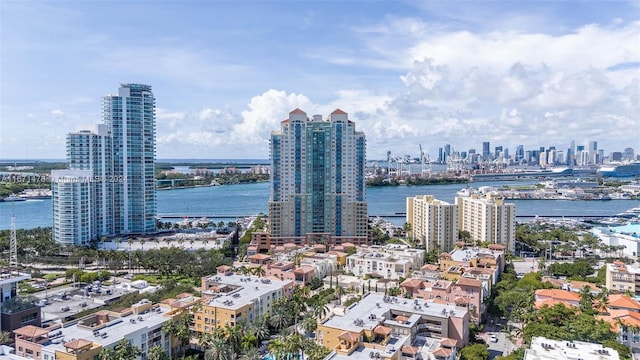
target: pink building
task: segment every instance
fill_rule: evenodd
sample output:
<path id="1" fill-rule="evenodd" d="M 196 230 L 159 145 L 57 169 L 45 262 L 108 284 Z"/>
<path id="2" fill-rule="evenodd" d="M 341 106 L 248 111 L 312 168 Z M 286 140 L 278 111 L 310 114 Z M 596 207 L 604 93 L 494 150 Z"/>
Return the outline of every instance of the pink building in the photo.
<path id="1" fill-rule="evenodd" d="M 411 278 L 404 281 L 401 286 L 404 292 L 414 298 L 446 304 L 450 304 L 468 309 L 472 321 L 479 322 L 486 310 L 486 306 L 484 299 L 482 281 L 474 279 L 464 278 L 460 278 L 456 282 L 445 280 L 439 280 L 431 281 L 415 278 Z"/>

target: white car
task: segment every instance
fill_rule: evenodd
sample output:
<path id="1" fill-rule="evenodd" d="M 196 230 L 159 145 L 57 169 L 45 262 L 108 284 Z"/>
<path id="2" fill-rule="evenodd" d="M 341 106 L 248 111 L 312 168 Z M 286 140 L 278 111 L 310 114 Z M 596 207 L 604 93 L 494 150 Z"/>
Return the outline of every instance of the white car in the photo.
<path id="1" fill-rule="evenodd" d="M 490 337 L 490 341 L 494 343 L 497 343 L 498 341 L 498 337 L 495 335 L 491 335 Z"/>

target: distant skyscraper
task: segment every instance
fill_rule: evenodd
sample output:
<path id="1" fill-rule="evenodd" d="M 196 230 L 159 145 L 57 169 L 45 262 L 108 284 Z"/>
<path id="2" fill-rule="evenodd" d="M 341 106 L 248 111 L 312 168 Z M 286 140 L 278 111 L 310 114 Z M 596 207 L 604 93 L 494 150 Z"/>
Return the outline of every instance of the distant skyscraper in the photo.
<path id="1" fill-rule="evenodd" d="M 483 146 L 482 159 L 485 160 L 490 160 L 490 142 L 483 142 Z"/>
<path id="2" fill-rule="evenodd" d="M 597 164 L 598 162 L 597 156 L 598 152 L 598 150 L 597 141 L 589 141 L 588 146 L 589 165 Z"/>
<path id="3" fill-rule="evenodd" d="M 458 239 L 458 216 L 457 205 L 438 200 L 430 195 L 421 195 L 423 196 L 407 197 L 406 201 L 406 219 L 407 223 L 411 224 L 411 236 L 425 246 L 426 251 L 436 250 L 441 251 L 450 251 Z"/>
<path id="4" fill-rule="evenodd" d="M 623 159 L 628 161 L 635 160 L 634 149 L 632 148 L 625 148 L 624 151 Z"/>
<path id="5" fill-rule="evenodd" d="M 355 123 L 349 120 L 347 113 L 340 110 L 333 111 L 327 120 L 323 120 L 320 114 L 309 118 L 300 108 L 289 113 L 289 119 L 282 121 L 280 130 L 271 133 L 271 192 L 269 204 L 269 215 L 270 237 L 272 244 L 293 243 L 299 244 L 330 243 L 337 244 L 347 242 L 362 244 L 367 243 L 368 229 L 368 215 L 365 194 L 365 167 L 366 141 L 364 133 L 356 131 Z"/>
<path id="6" fill-rule="evenodd" d="M 102 236 L 155 232 L 156 205 L 155 184 L 155 101 L 149 85 L 123 84 L 118 95 L 110 95 L 103 98 L 103 124 L 97 125 L 94 131 L 85 130 L 67 135 L 67 158 L 69 170 L 52 171 L 53 235 L 55 241 L 68 244 L 83 245 Z"/>
<path id="7" fill-rule="evenodd" d="M 515 160 L 518 163 L 525 159 L 525 154 L 524 147 L 523 145 L 519 145 L 516 147 Z"/>

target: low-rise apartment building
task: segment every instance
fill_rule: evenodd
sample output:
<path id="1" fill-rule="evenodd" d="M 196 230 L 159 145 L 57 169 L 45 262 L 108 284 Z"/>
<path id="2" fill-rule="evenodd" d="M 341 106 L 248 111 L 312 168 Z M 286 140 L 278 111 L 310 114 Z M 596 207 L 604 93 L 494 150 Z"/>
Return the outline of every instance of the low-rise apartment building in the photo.
<path id="1" fill-rule="evenodd" d="M 605 286 L 609 291 L 622 293 L 629 292 L 633 293 L 636 297 L 640 295 L 640 269 L 634 266 L 628 265 L 620 261 L 616 261 L 613 263 L 606 264 L 606 275 Z"/>
<path id="2" fill-rule="evenodd" d="M 244 320 L 249 323 L 263 314 L 271 311 L 274 302 L 284 296 L 288 296 L 291 292 L 294 284 L 293 280 L 280 280 L 273 277 L 262 277 L 234 274 L 229 266 L 218 266 L 216 275 L 202 278 L 202 293 L 203 299 L 201 309 L 197 309 L 194 315 L 194 331 L 212 333 L 216 328 L 236 325 L 239 321 Z"/>
<path id="3" fill-rule="evenodd" d="M 481 280 L 466 278 L 461 278 L 455 282 L 446 280 L 441 280 L 429 281 L 419 278 L 412 278 L 406 280 L 400 285 L 406 297 L 410 297 L 415 299 L 419 299 L 453 305 L 459 308 L 467 309 L 473 322 L 479 323 L 486 311 L 485 297 L 483 284 Z"/>
<path id="4" fill-rule="evenodd" d="M 177 308 L 164 304 L 155 304 L 144 300 L 128 308 L 118 311 L 112 311 L 102 310 L 84 317 L 68 326 L 53 326 L 45 329 L 40 327 L 31 325 L 15 330 L 15 355 L 26 359 L 49 360 L 94 360 L 103 348 L 113 348 L 121 339 L 125 339 L 142 352 L 141 359 L 146 359 L 149 350 L 156 345 L 160 346 L 168 355 L 172 355 L 172 349 L 178 344 L 162 332 L 163 325 L 168 322 L 175 321 L 185 314 L 182 308 Z"/>
<path id="5" fill-rule="evenodd" d="M 367 275 L 387 279 L 394 279 L 405 278 L 411 275 L 413 271 L 421 268 L 423 264 L 424 250 L 411 248 L 405 245 L 397 245 L 378 246 L 360 247 L 357 253 L 347 257 L 347 261 L 345 267 L 345 271 L 353 273 L 356 276 L 362 277 Z"/>
<path id="6" fill-rule="evenodd" d="M 370 353 L 377 359 L 398 360 L 424 358 L 453 360 L 458 349 L 469 343 L 469 316 L 466 310 L 454 306 L 423 301 L 418 299 L 409 299 L 386 296 L 380 294 L 368 293 L 358 302 L 347 308 L 344 315 L 335 315 L 319 324 L 317 331 L 317 341 L 334 352 L 329 358 L 343 359 L 358 359 Z"/>
<path id="7" fill-rule="evenodd" d="M 600 344 L 590 343 L 580 341 L 554 340 L 542 337 L 532 337 L 530 349 L 525 349 L 524 360 L 572 360 L 576 359 L 587 360 L 620 360 L 619 354 L 615 349 L 604 347 Z"/>

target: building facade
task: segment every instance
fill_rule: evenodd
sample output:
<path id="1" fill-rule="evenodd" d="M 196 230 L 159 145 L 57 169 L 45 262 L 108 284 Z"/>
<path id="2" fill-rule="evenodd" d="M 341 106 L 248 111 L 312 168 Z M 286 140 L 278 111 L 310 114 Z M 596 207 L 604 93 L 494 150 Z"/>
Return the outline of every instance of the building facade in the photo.
<path id="1" fill-rule="evenodd" d="M 516 226 L 515 215 L 515 204 L 511 203 L 505 203 L 504 199 L 498 198 L 490 194 L 483 197 L 478 194 L 473 194 L 469 196 L 456 197 L 455 201 L 458 208 L 458 229 L 462 231 L 469 231 L 472 241 L 488 242 L 494 244 L 500 244 L 505 246 L 505 250 L 513 252 L 515 249 L 515 230 Z"/>
<path id="2" fill-rule="evenodd" d="M 408 197 L 406 201 L 406 222 L 411 224 L 410 236 L 424 244 L 427 252 L 436 249 L 443 251 L 448 251 L 453 248 L 458 239 L 458 216 L 457 205 L 438 200 L 430 195 L 420 195 L 422 196 Z"/>
<path id="3" fill-rule="evenodd" d="M 280 130 L 272 132 L 270 141 L 271 155 L 271 190 L 269 206 L 269 226 L 271 241 L 277 243 L 315 244 L 319 243 L 327 245 L 348 242 L 363 244 L 367 242 L 367 234 L 368 216 L 365 195 L 365 163 L 366 141 L 364 133 L 356 131 L 355 123 L 349 120 L 347 113 L 337 109 L 324 121 L 320 114 L 309 118 L 300 108 L 289 113 L 289 119 L 282 121 Z"/>
<path id="4" fill-rule="evenodd" d="M 117 95 L 108 95 L 103 98 L 103 124 L 98 125 L 92 130 L 84 130 L 67 135 L 67 154 L 68 170 L 52 171 L 53 235 L 55 241 L 72 245 L 83 245 L 102 236 L 154 232 L 156 224 L 155 161 L 155 100 L 150 86 L 137 84 L 122 84 Z"/>

